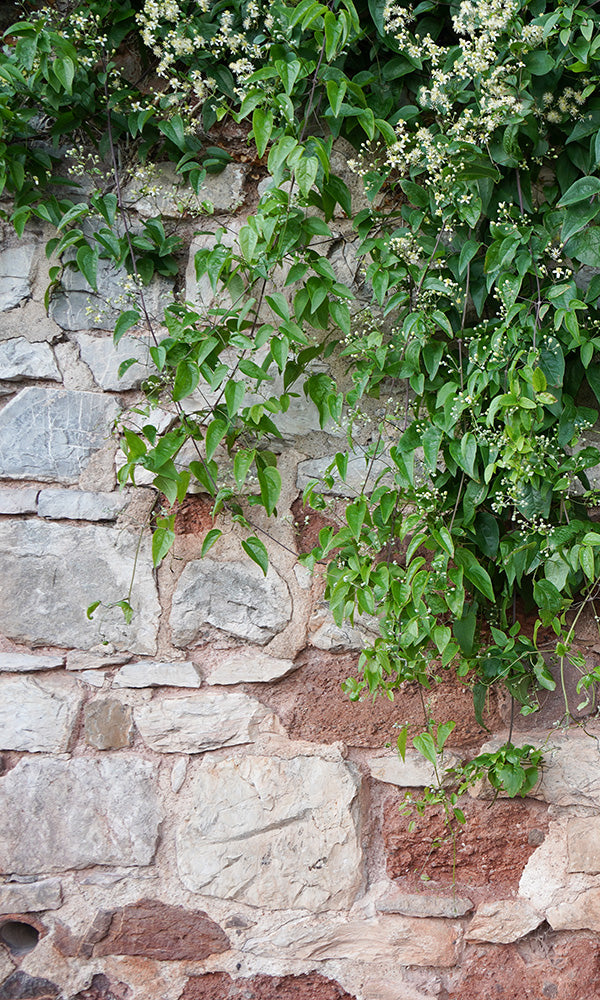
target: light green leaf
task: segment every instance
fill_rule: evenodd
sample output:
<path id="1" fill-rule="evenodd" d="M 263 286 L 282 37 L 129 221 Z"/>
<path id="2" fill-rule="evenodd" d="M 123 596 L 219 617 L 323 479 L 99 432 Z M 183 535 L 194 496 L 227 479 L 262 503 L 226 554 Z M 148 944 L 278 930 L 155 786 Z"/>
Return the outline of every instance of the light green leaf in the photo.
<path id="1" fill-rule="evenodd" d="M 152 553 L 153 565 L 157 567 L 171 548 L 175 539 L 175 531 L 162 527 L 158 527 L 154 532 L 152 538 Z"/>
<path id="2" fill-rule="evenodd" d="M 267 574 L 269 560 L 267 551 L 263 543 L 255 536 L 251 536 L 241 542 L 242 547 L 247 554 L 261 569 L 265 577 Z"/>
<path id="3" fill-rule="evenodd" d="M 273 514 L 275 507 L 280 495 L 282 482 L 279 471 L 274 466 L 267 466 L 266 468 L 258 470 L 258 477 L 261 493 L 261 498 L 266 511 L 269 516 Z"/>
<path id="4" fill-rule="evenodd" d="M 203 558 L 222 535 L 222 530 L 215 528 L 208 531 L 203 541 L 201 552 L 201 558 Z"/>
<path id="5" fill-rule="evenodd" d="M 218 446 L 226 434 L 228 425 L 226 421 L 217 417 L 209 425 L 207 429 L 205 439 L 206 457 L 209 462 L 211 460 Z"/>

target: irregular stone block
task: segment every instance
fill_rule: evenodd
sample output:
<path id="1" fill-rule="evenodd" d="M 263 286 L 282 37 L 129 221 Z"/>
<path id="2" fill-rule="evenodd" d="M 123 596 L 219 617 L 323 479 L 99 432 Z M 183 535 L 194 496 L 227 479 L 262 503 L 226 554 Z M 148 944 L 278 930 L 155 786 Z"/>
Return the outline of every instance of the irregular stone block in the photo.
<path id="1" fill-rule="evenodd" d="M 198 194 L 185 181 L 182 175 L 177 173 L 172 162 L 161 162 L 154 166 L 151 173 L 139 175 L 126 186 L 124 194 L 125 204 L 131 205 L 141 217 L 165 216 L 169 218 L 179 218 L 183 215 L 205 216 L 204 202 L 211 202 L 216 213 L 233 212 L 244 202 L 243 187 L 245 172 L 242 165 L 229 162 L 221 173 L 207 174 Z"/>
<path id="2" fill-rule="evenodd" d="M 161 662 L 155 661 L 137 661 L 123 666 L 117 673 L 113 681 L 113 688 L 139 688 L 165 686 L 192 688 L 199 688 L 202 682 L 198 669 L 192 661 L 185 661 Z"/>
<path id="3" fill-rule="evenodd" d="M 156 647 L 156 632 L 160 610 L 153 574 L 149 539 L 143 539 L 137 557 L 132 599 L 134 614 L 131 624 L 127 625 L 120 609 L 107 606 L 126 597 L 130 586 L 138 544 L 138 535 L 106 527 L 61 525 L 32 520 L 0 523 L 0 555 L 3 571 L 0 581 L 0 631 L 18 641 L 88 649 L 98 643 L 99 637 L 120 647 L 142 654 L 154 654 Z M 94 621 L 87 620 L 86 608 L 96 600 L 103 600 L 105 607 L 97 610 Z"/>
<path id="4" fill-rule="evenodd" d="M 589 888 L 579 892 L 555 906 L 549 907 L 546 913 L 546 918 L 553 930 L 581 930 L 588 929 L 596 932 L 600 931 L 600 888 Z"/>
<path id="5" fill-rule="evenodd" d="M 36 379 L 45 379 L 62 382 L 62 377 L 55 360 L 52 350 L 47 343 L 31 343 L 24 338 L 18 337 L 0 343 L 0 379 L 7 380 L 16 380 L 25 378 Z"/>
<path id="6" fill-rule="evenodd" d="M 99 260 L 97 277 L 97 291 L 92 290 L 82 273 L 71 268 L 65 271 L 62 278 L 62 290 L 52 297 L 49 308 L 49 315 L 63 330 L 74 331 L 97 329 L 112 330 L 122 309 L 130 309 L 140 305 L 134 283 L 124 268 L 117 269 L 112 262 Z M 164 315 L 165 306 L 172 300 L 173 281 L 156 274 L 150 284 L 144 288 L 144 300 L 151 319 L 160 322 Z"/>
<path id="7" fill-rule="evenodd" d="M 13 308 L 30 295 L 30 275 L 36 246 L 32 244 L 23 244 L 3 250 L 0 254 L 0 311 L 5 311 Z"/>
<path id="8" fill-rule="evenodd" d="M 271 565 L 265 578 L 259 567 L 250 561 L 219 562 L 207 558 L 187 563 L 179 580 L 173 599 L 170 620 L 173 644 L 183 648 L 198 639 L 208 624 L 228 633 L 263 645 L 285 628 L 291 617 L 292 605 L 287 586 Z"/>
<path id="9" fill-rule="evenodd" d="M 88 652 L 83 652 L 79 650 L 68 650 L 66 658 L 66 669 L 70 671 L 93 670 L 99 670 L 121 665 L 128 662 L 132 658 L 132 654 L 126 652 L 124 653 L 106 654 L 97 650 L 91 650 Z"/>
<path id="10" fill-rule="evenodd" d="M 293 661 L 271 657 L 261 651 L 247 649 L 224 657 L 213 669 L 206 679 L 206 683 L 210 685 L 230 685 L 240 683 L 265 683 L 283 678 L 298 667 Z"/>
<path id="11" fill-rule="evenodd" d="M 156 751 L 170 753 L 200 753 L 220 747 L 246 744 L 252 742 L 262 733 L 278 731 L 280 727 L 275 716 L 258 701 L 241 693 L 217 694 L 210 692 L 199 692 L 195 697 L 156 700 L 136 708 L 134 712 L 135 723 L 145 743 Z"/>
<path id="12" fill-rule="evenodd" d="M 101 448 L 110 435 L 119 407 L 115 399 L 96 393 L 36 387 L 28 387 L 21 391 L 0 413 L 0 475 L 10 479 L 29 479 L 67 483 L 75 483 L 86 467 L 93 453 Z"/>
<path id="13" fill-rule="evenodd" d="M 59 753 L 67 750 L 82 701 L 82 697 L 74 683 L 66 678 L 49 678 L 44 681 L 26 677 L 4 678 L 0 679 L 0 749 L 21 751 Z"/>
<path id="14" fill-rule="evenodd" d="M 179 1000 L 214 1000 L 221 997 L 231 1000 L 247 1000 L 252 997 L 256 1000 L 356 1000 L 355 996 L 348 993 L 336 982 L 317 973 L 307 973 L 300 975 L 272 976 L 266 975 L 256 975 L 249 979 L 245 978 L 233 980 L 229 974 L 222 972 L 213 972 L 190 977 Z"/>
<path id="15" fill-rule="evenodd" d="M 103 699 L 89 702 L 84 708 L 84 725 L 86 742 L 91 746 L 99 750 L 120 749 L 129 745 L 131 741 L 132 729 L 131 709 L 116 699 Z"/>
<path id="16" fill-rule="evenodd" d="M 185 960 L 201 961 L 212 955 L 228 951 L 231 947 L 227 934 L 202 910 L 188 910 L 181 906 L 168 905 L 157 900 L 146 899 L 113 911 L 106 936 L 95 945 L 93 952 L 94 958 L 110 955 L 137 955 L 164 961 Z"/>
<path id="17" fill-rule="evenodd" d="M 46 758 L 22 760 L 0 779 L 0 807 L 3 818 L 3 837 L 0 843 L 0 867 L 16 874 L 27 874 L 85 868 L 94 865 L 147 865 L 151 863 L 157 845 L 160 814 L 157 796 L 157 768 L 148 761 L 132 754 L 66 760 Z"/>
<path id="18" fill-rule="evenodd" d="M 39 492 L 38 488 L 24 488 L 12 489 L 4 487 L 0 489 L 0 514 L 15 514 L 36 513 L 37 509 L 37 500 Z"/>
<path id="19" fill-rule="evenodd" d="M 51 1000 L 61 992 L 58 986 L 45 978 L 32 976 L 22 970 L 18 970 L 8 977 L 0 987 L 0 1000 Z"/>
<path id="20" fill-rule="evenodd" d="M 188 815 L 183 817 L 177 833 L 177 860 L 180 878 L 189 890 L 223 899 L 232 899 L 263 908 L 345 909 L 351 906 L 362 881 L 362 859 L 357 821 L 358 780 L 354 769 L 345 763 L 314 757 L 297 757 L 289 760 L 261 756 L 203 762 L 191 784 L 190 794 L 193 805 Z"/>
<path id="21" fill-rule="evenodd" d="M 8 652 L 0 652 L 0 672 L 24 672 L 41 671 L 60 668 L 64 665 L 65 655 L 32 655 L 20 653 Z"/>
<path id="22" fill-rule="evenodd" d="M 584 872 L 590 874 L 600 874 L 600 819 L 595 815 L 594 817 L 573 817 L 569 819 L 567 827 L 567 847 L 570 872 Z"/>
<path id="23" fill-rule="evenodd" d="M 466 939 L 471 940 L 483 941 L 500 944 L 506 944 L 520 939 L 540 925 L 544 919 L 530 904 L 521 899 L 509 899 L 484 903 L 479 906 L 466 931 Z"/>
<path id="24" fill-rule="evenodd" d="M 456 918 L 464 916 L 474 908 L 471 900 L 459 897 L 434 895 L 430 892 L 423 892 L 411 893 L 399 891 L 394 889 L 387 893 L 385 897 L 377 902 L 377 911 L 384 913 L 395 913 L 406 916 L 419 917 L 433 917 Z"/>
<path id="25" fill-rule="evenodd" d="M 377 780 L 403 787 L 416 787 L 437 786 L 440 780 L 444 781 L 445 772 L 460 764 L 460 757 L 450 751 L 446 751 L 441 758 L 438 767 L 437 774 L 432 764 L 416 751 L 407 750 L 404 762 L 397 753 L 391 753 L 385 756 L 369 758 L 367 762 L 371 775 Z"/>
<path id="26" fill-rule="evenodd" d="M 155 370 L 149 355 L 149 347 L 152 341 L 124 335 L 116 347 L 111 336 L 95 336 L 85 333 L 78 333 L 75 338 L 79 344 L 81 360 L 85 362 L 92 372 L 95 382 L 102 388 L 106 390 L 122 391 L 135 388 Z M 122 362 L 134 357 L 137 361 L 119 378 L 118 370 Z"/>
<path id="27" fill-rule="evenodd" d="M 77 490 L 45 489 L 40 492 L 38 503 L 38 516 L 50 519 L 64 519 L 98 521 L 114 521 L 130 500 L 126 493 L 94 492 Z"/>
<path id="28" fill-rule="evenodd" d="M 42 879 L 38 881 L 27 883 L 6 883 L 0 887 L 0 914 L 34 912 L 58 909 L 62 904 L 62 889 L 60 879 Z"/>

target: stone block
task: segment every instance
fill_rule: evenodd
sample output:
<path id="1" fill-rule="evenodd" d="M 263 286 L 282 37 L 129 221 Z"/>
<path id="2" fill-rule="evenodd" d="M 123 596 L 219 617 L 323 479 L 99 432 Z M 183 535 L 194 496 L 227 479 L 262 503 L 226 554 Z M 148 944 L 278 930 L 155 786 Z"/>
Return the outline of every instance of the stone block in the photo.
<path id="1" fill-rule="evenodd" d="M 57 365 L 51 347 L 46 343 L 31 343 L 23 337 L 8 339 L 0 344 L 0 380 L 39 379 L 62 381 L 62 377 Z"/>
<path id="2" fill-rule="evenodd" d="M 52 878 L 26 883 L 7 882 L 0 886 L 0 914 L 35 912 L 58 909 L 62 904 L 62 889 L 60 879 Z"/>
<path id="3" fill-rule="evenodd" d="M 227 936 L 220 926 L 203 911 L 186 909 L 182 906 L 170 905 L 157 900 L 144 899 L 113 912 L 107 933 L 93 948 L 94 958 L 110 955 L 125 955 L 142 956 L 159 961 L 173 961 L 177 960 L 202 961 L 212 955 L 228 951 L 231 947 Z"/>
<path id="4" fill-rule="evenodd" d="M 520 939 L 540 925 L 544 921 L 544 916 L 537 912 L 529 903 L 521 899 L 508 899 L 484 903 L 479 906 L 466 931 L 466 939 L 501 944 L 507 944 Z"/>
<path id="5" fill-rule="evenodd" d="M 324 493 L 332 496 L 354 498 L 359 493 L 364 492 L 369 493 L 379 484 L 392 481 L 389 474 L 382 479 L 378 478 L 389 469 L 389 463 L 382 458 L 370 459 L 364 455 L 354 455 L 349 458 L 345 481 L 341 481 L 336 470 L 334 474 L 334 482 L 332 486 L 326 485 L 323 478 L 327 470 L 334 462 L 334 454 L 322 458 L 308 459 L 299 463 L 297 474 L 297 488 L 303 491 L 311 481 L 316 481 L 320 490 Z"/>
<path id="6" fill-rule="evenodd" d="M 437 774 L 432 764 L 416 751 L 406 750 L 404 762 L 398 753 L 390 753 L 384 756 L 370 757 L 367 762 L 371 775 L 377 780 L 402 787 L 416 787 L 437 786 L 441 780 L 443 785 L 445 772 L 460 764 L 460 757 L 447 750 L 440 759 L 437 770 Z"/>
<path id="7" fill-rule="evenodd" d="M 201 216 L 205 214 L 203 202 L 210 202 L 217 213 L 226 213 L 233 212 L 244 202 L 243 187 L 245 171 L 241 164 L 228 163 L 222 172 L 207 175 L 197 195 L 182 175 L 177 173 L 174 164 L 168 161 L 155 164 L 151 173 L 142 172 L 127 185 L 124 194 L 125 204 L 130 205 L 142 217 L 149 218 L 159 216 L 170 218 L 179 218 L 183 215 Z"/>
<path id="8" fill-rule="evenodd" d="M 283 678 L 297 668 L 292 660 L 278 659 L 270 656 L 259 650 L 244 649 L 232 654 L 225 654 L 206 678 L 206 683 L 210 685 L 231 685 L 241 683 L 263 683 L 270 682 Z"/>
<path id="9" fill-rule="evenodd" d="M 413 917 L 433 917 L 458 918 L 466 915 L 474 908 L 471 900 L 454 896 L 441 896 L 430 891 L 416 892 L 404 892 L 394 888 L 389 891 L 384 897 L 377 902 L 377 910 L 382 913 L 393 913 Z"/>
<path id="10" fill-rule="evenodd" d="M 64 655 L 45 655 L 41 654 L 37 655 L 33 655 L 15 652 L 0 652 L 0 672 L 10 672 L 14 673 L 44 671 L 63 667 L 65 658 Z"/>
<path id="11" fill-rule="evenodd" d="M 33 752 L 59 753 L 67 750 L 83 699 L 72 679 L 52 677 L 43 681 L 29 677 L 0 678 L 0 749 Z"/>
<path id="12" fill-rule="evenodd" d="M 30 295 L 30 277 L 35 251 L 35 244 L 22 243 L 17 246 L 5 249 L 0 254 L 0 311 L 6 311 L 17 306 Z"/>
<path id="13" fill-rule="evenodd" d="M 117 673 L 113 681 L 113 688 L 138 688 L 167 686 L 189 688 L 199 688 L 202 682 L 198 669 L 192 661 L 161 662 L 157 661 L 139 661 L 129 663 L 121 668 Z"/>
<path id="14" fill-rule="evenodd" d="M 149 347 L 152 342 L 147 338 L 138 338 L 131 336 L 123 336 L 116 347 L 110 335 L 94 336 L 88 333 L 78 333 L 75 338 L 79 346 L 81 359 L 90 369 L 96 383 L 104 390 L 121 391 L 137 388 L 155 369 L 149 354 Z M 120 378 L 118 373 L 121 363 L 133 357 L 137 360 Z"/>
<path id="15" fill-rule="evenodd" d="M 203 762 L 187 785 L 192 805 L 187 815 L 182 815 L 177 835 L 177 863 L 182 882 L 191 891 L 269 909 L 300 908 L 316 911 L 350 908 L 362 883 L 362 861 L 357 811 L 358 780 L 354 769 L 344 762 L 313 757 L 296 757 L 288 760 L 262 756 Z"/>
<path id="16" fill-rule="evenodd" d="M 242 693 L 218 694 L 211 692 L 198 692 L 194 697 L 161 699 L 137 707 L 134 712 L 135 723 L 145 743 L 155 751 L 170 753 L 200 753 L 222 747 L 251 743 L 262 733 L 276 732 L 280 730 L 276 717 L 258 701 Z"/>
<path id="17" fill-rule="evenodd" d="M 112 643 L 118 648 L 151 655 L 155 652 L 158 620 L 160 611 L 153 574 L 149 539 L 143 539 L 137 557 L 132 598 L 134 614 L 131 624 L 127 625 L 120 608 L 107 606 L 127 596 L 132 577 L 138 544 L 138 535 L 98 525 L 74 526 L 32 521 L 0 522 L 0 555 L 3 571 L 0 581 L 0 631 L 17 641 L 88 649 L 96 645 L 100 638 Z M 92 622 L 86 618 L 86 608 L 96 600 L 104 601 L 104 608 L 98 609 Z"/>
<path id="18" fill-rule="evenodd" d="M 160 813 L 157 796 L 157 768 L 150 762 L 131 754 L 66 760 L 46 758 L 24 759 L 0 779 L 0 808 L 3 819 L 3 836 L 0 842 L 0 867 L 16 874 L 33 874 L 85 868 L 94 865 L 149 865 L 157 847 Z"/>
<path id="19" fill-rule="evenodd" d="M 30 479 L 74 484 L 87 465 L 94 452 L 101 448 L 110 436 L 112 425 L 120 408 L 115 399 L 100 394 L 68 390 L 29 387 L 22 390 L 0 413 L 0 476 L 11 479 Z"/>
<path id="20" fill-rule="evenodd" d="M 4 487 L 0 487 L 0 514 L 24 514 L 37 512 L 37 500 L 39 492 L 38 488 L 30 488 L 26 487 L 14 489 Z"/>
<path id="21" fill-rule="evenodd" d="M 102 521 L 115 521 L 130 499 L 127 493 L 95 492 L 79 490 L 55 489 L 43 489 L 40 493 L 38 501 L 38 516 L 48 519 L 60 519 Z"/>
<path id="22" fill-rule="evenodd" d="M 287 586 L 271 565 L 265 578 L 259 567 L 249 560 L 221 562 L 206 558 L 188 563 L 179 579 L 173 599 L 170 620 L 173 644 L 181 648 L 190 645 L 199 639 L 208 625 L 232 635 L 263 645 L 285 628 L 291 617 L 292 605 Z"/>
<path id="23" fill-rule="evenodd" d="M 600 819 L 596 816 L 588 816 L 586 817 L 573 817 L 569 819 L 567 827 L 567 847 L 570 872 L 582 872 L 595 875 L 600 873 Z"/>
<path id="24" fill-rule="evenodd" d="M 84 711 L 84 727 L 86 742 L 97 750 L 121 749 L 130 745 L 133 729 L 132 724 L 131 709 L 116 699 L 99 699 L 86 704 Z"/>

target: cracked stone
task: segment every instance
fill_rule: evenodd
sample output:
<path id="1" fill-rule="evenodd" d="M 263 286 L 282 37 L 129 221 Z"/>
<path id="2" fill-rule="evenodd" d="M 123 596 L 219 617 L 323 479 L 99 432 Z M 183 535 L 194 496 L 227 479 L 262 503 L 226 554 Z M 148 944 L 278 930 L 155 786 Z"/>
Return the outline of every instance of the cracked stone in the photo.
<path id="1" fill-rule="evenodd" d="M 58 368 L 51 347 L 46 343 L 31 343 L 24 338 L 19 337 L 4 341 L 0 346 L 0 379 L 7 380 L 16 380 L 25 378 L 63 381 Z"/>
<path id="2" fill-rule="evenodd" d="M 262 733 L 280 732 L 280 726 L 275 716 L 257 700 L 241 693 L 219 694 L 212 692 L 199 692 L 192 697 L 155 700 L 134 709 L 135 723 L 145 743 L 156 751 L 168 753 L 201 753 L 221 747 L 251 743 Z"/>
<path id="3" fill-rule="evenodd" d="M 20 751 L 58 753 L 66 751 L 76 722 L 82 701 L 82 697 L 73 681 L 61 676 L 41 680 L 28 677 L 0 678 L 0 749 Z"/>
<path id="4" fill-rule="evenodd" d="M 99 699 L 86 704 L 84 711 L 84 724 L 85 736 L 87 744 L 99 750 L 121 749 L 128 746 L 131 741 L 133 728 L 132 724 L 131 709 L 116 699 Z"/>
<path id="5" fill-rule="evenodd" d="M 96 336 L 86 333 L 78 333 L 75 338 L 79 345 L 81 360 L 89 367 L 97 384 L 105 390 L 123 391 L 139 387 L 142 381 L 150 375 L 154 369 L 149 353 L 150 340 L 146 338 L 136 338 L 132 336 L 123 336 L 116 347 L 111 336 Z M 134 357 L 136 361 L 120 378 L 118 372 L 122 362 Z"/>
<path id="6" fill-rule="evenodd" d="M 127 493 L 97 492 L 78 490 L 45 489 L 40 492 L 38 502 L 38 513 L 40 517 L 51 519 L 62 519 L 100 521 L 115 521 L 130 499 Z"/>
<path id="7" fill-rule="evenodd" d="M 31 243 L 9 248 L 0 252 L 0 312 L 12 309 L 30 295 L 30 277 L 35 251 L 35 244 Z"/>
<path id="8" fill-rule="evenodd" d="M 139 688 L 167 686 L 189 688 L 199 688 L 202 682 L 198 669 L 192 661 L 161 662 L 157 661 L 139 661 L 126 664 L 118 671 L 113 681 L 113 688 Z"/>

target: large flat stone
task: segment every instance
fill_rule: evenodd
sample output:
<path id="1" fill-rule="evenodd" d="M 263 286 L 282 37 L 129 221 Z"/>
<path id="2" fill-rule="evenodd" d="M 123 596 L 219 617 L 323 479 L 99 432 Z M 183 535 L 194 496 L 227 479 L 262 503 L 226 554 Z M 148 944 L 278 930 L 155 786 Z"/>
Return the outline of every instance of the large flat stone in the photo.
<path id="1" fill-rule="evenodd" d="M 97 393 L 36 387 L 28 387 L 20 392 L 0 413 L 0 476 L 11 479 L 29 479 L 67 483 L 75 483 L 87 465 L 94 452 L 101 448 L 110 437 L 111 427 L 120 408 L 115 399 Z"/>
<path id="2" fill-rule="evenodd" d="M 262 683 L 269 682 L 283 678 L 298 667 L 292 660 L 274 658 L 259 650 L 245 649 L 232 654 L 226 654 L 212 670 L 205 680 L 208 685 L 231 685 L 239 683 Z"/>
<path id="3" fill-rule="evenodd" d="M 110 926 L 105 937 L 94 946 L 93 956 L 120 955 L 137 955 L 163 961 L 184 960 L 202 961 L 211 955 L 228 951 L 231 946 L 227 936 L 219 925 L 209 918 L 205 912 L 200 910 L 188 910 L 181 906 L 169 905 L 157 900 L 145 899 L 115 911 L 111 916 Z"/>
<path id="4" fill-rule="evenodd" d="M 55 489 L 42 489 L 39 495 L 38 502 L 38 516 L 50 519 L 59 519 L 101 521 L 115 521 L 130 499 L 127 493 L 109 492 L 96 492 L 79 490 Z"/>
<path id="5" fill-rule="evenodd" d="M 0 672 L 7 672 L 16 673 L 42 671 L 59 668 L 63 667 L 65 658 L 64 655 L 33 655 L 24 653 L 6 652 L 0 652 Z"/>
<path id="6" fill-rule="evenodd" d="M 570 817 L 567 828 L 567 847 L 570 872 L 581 872 L 595 875 L 600 873 L 600 818 L 596 815 L 586 817 Z"/>
<path id="7" fill-rule="evenodd" d="M 23 337 L 18 337 L 0 343 L 0 380 L 15 380 L 27 378 L 34 379 L 46 379 L 60 382 L 62 378 L 50 346 L 45 343 L 31 343 Z"/>
<path id="8" fill-rule="evenodd" d="M 168 686 L 190 688 L 199 688 L 202 682 L 197 667 L 190 661 L 176 662 L 148 661 L 139 661 L 129 663 L 121 668 L 117 673 L 113 681 L 113 688 L 139 688 Z"/>
<path id="9" fill-rule="evenodd" d="M 135 388 L 155 370 L 150 358 L 149 349 L 151 341 L 124 335 L 116 347 L 110 335 L 96 336 L 86 333 L 78 333 L 75 338 L 79 344 L 81 360 L 89 367 L 96 383 L 105 390 L 123 391 Z M 122 362 L 134 357 L 136 361 L 120 378 L 118 372 Z"/>
<path id="10" fill-rule="evenodd" d="M 260 733 L 279 731 L 279 726 L 275 716 L 258 701 L 242 693 L 220 694 L 202 691 L 191 697 L 154 700 L 135 709 L 134 716 L 137 727 L 143 739 L 153 750 L 170 753 L 199 753 L 225 746 L 241 745 L 253 742 Z"/>
<path id="11" fill-rule="evenodd" d="M 57 909 L 62 905 L 62 890 L 60 881 L 56 878 L 42 879 L 28 883 L 6 883 L 0 886 L 0 914 L 35 912 Z"/>
<path id="12" fill-rule="evenodd" d="M 0 514 L 14 514 L 37 513 L 37 500 L 39 492 L 38 488 L 21 487 L 21 488 L 0 487 Z"/>
<path id="13" fill-rule="evenodd" d="M 82 701 L 82 697 L 75 682 L 64 677 L 52 677 L 42 680 L 26 677 L 0 677 L 0 748 L 6 750 L 57 753 L 67 750 Z"/>
<path id="14" fill-rule="evenodd" d="M 589 930 L 600 933 L 600 887 L 593 887 L 571 895 L 570 897 L 549 908 L 546 913 L 546 918 L 553 930 Z"/>
<path id="15" fill-rule="evenodd" d="M 206 558 L 188 563 L 179 580 L 173 599 L 170 619 L 173 645 L 184 647 L 199 639 L 209 625 L 233 635 L 263 645 L 285 628 L 291 617 L 292 606 L 288 587 L 271 565 L 265 578 L 259 567 L 249 560 L 221 562 Z"/>
<path id="16" fill-rule="evenodd" d="M 502 944 L 510 943 L 519 939 L 529 933 L 541 924 L 544 917 L 523 899 L 506 899 L 481 904 L 478 908 L 467 929 L 466 934 L 466 939 Z"/>
<path id="17" fill-rule="evenodd" d="M 86 743 L 98 750 L 120 749 L 128 746 L 131 741 L 133 727 L 131 717 L 131 709 L 116 699 L 98 699 L 88 703 L 84 710 L 84 727 Z M 98 676 L 95 672 L 91 671 L 93 679 Z"/>
<path id="18" fill-rule="evenodd" d="M 101 639 L 112 643 L 118 648 L 151 655 L 155 652 L 159 607 L 153 575 L 149 540 L 142 539 L 137 559 L 132 596 L 134 615 L 131 624 L 127 625 L 120 609 L 106 606 L 125 598 L 130 587 L 139 535 L 95 525 L 72 526 L 32 521 L 0 522 L 0 557 L 3 569 L 0 579 L 0 631 L 17 641 L 90 649 Z M 86 618 L 86 608 L 96 600 L 103 600 L 105 607 L 97 609 L 93 622 Z"/>
<path id="19" fill-rule="evenodd" d="M 133 281 L 124 268 L 118 269 L 110 262 L 101 260 L 98 267 L 97 280 L 97 291 L 92 290 L 81 272 L 68 268 L 63 274 L 61 291 L 54 295 L 50 301 L 49 314 L 53 321 L 65 331 L 78 331 L 96 329 L 113 330 L 121 310 L 131 309 L 140 305 Z M 144 300 L 151 320 L 162 321 L 165 307 L 172 299 L 173 281 L 156 274 L 150 284 L 144 288 Z"/>
<path id="20" fill-rule="evenodd" d="M 367 762 L 372 777 L 380 781 L 404 787 L 414 787 L 437 786 L 442 781 L 447 770 L 460 764 L 460 757 L 450 751 L 446 751 L 441 758 L 437 770 L 420 754 L 416 751 L 407 750 L 403 761 L 397 753 L 391 753 L 384 756 L 370 757 Z"/>
<path id="21" fill-rule="evenodd" d="M 431 891 L 415 892 L 404 892 L 395 888 L 389 891 L 384 897 L 377 902 L 377 910 L 382 913 L 394 913 L 406 916 L 426 918 L 431 917 L 456 918 L 464 916 L 474 908 L 471 900 L 454 896 L 439 895 Z"/>
<path id="22" fill-rule="evenodd" d="M 30 277 L 36 245 L 23 243 L 18 246 L 8 248 L 0 253 L 0 311 L 5 311 L 13 308 L 30 295 Z"/>
<path id="23" fill-rule="evenodd" d="M 160 815 L 157 797 L 157 768 L 149 762 L 131 754 L 66 760 L 45 758 L 20 760 L 0 781 L 0 810 L 3 817 L 3 835 L 0 841 L 0 868 L 17 874 L 32 874 L 84 868 L 94 865 L 147 865 L 151 863 L 157 844 Z"/>
<path id="24" fill-rule="evenodd" d="M 350 907 L 362 882 L 362 860 L 357 819 L 358 780 L 353 768 L 344 762 L 313 757 L 298 757 L 288 760 L 263 756 L 202 762 L 191 784 L 191 810 L 182 816 L 177 835 L 177 862 L 181 879 L 189 890 L 223 899 L 231 899 L 264 908 L 307 908 L 315 911 Z"/>
<path id="25" fill-rule="evenodd" d="M 197 195 L 185 181 L 184 177 L 176 172 L 175 166 L 170 162 L 163 162 L 155 165 L 150 172 L 141 172 L 127 186 L 124 193 L 125 204 L 131 205 L 141 217 L 162 217 L 179 218 L 183 215 L 201 216 L 206 214 L 204 202 L 210 202 L 216 212 L 234 212 L 243 202 L 244 166 L 237 164 L 229 163 L 221 173 L 207 175 Z"/>

